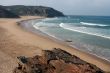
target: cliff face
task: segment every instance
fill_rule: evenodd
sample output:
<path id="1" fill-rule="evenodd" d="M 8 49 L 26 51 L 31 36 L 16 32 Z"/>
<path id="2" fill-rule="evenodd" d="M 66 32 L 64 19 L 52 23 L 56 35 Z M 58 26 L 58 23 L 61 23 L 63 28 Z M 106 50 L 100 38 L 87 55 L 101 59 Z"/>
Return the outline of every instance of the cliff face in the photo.
<path id="1" fill-rule="evenodd" d="M 13 73 L 106 73 L 94 65 L 86 62 L 75 56 L 68 53 L 67 52 L 60 49 L 56 49 L 55 47 L 55 49 L 51 51 L 49 50 L 44 50 L 43 53 L 45 53 L 41 56 L 36 55 L 36 56 L 31 58 L 27 58 L 23 56 L 18 57 L 19 60 L 18 67 L 15 68 Z"/>
<path id="2" fill-rule="evenodd" d="M 35 16 L 39 16 L 52 17 L 61 17 L 65 15 L 63 13 L 58 11 L 54 9 L 49 7 L 39 6 L 26 6 L 20 5 L 16 5 L 14 6 L 2 6 L 9 11 L 10 11 L 18 15 L 23 16 L 28 15 Z"/>
<path id="3" fill-rule="evenodd" d="M 2 7 L 1 5 L 0 8 L 0 18 L 19 18 L 19 16 L 3 8 Z"/>

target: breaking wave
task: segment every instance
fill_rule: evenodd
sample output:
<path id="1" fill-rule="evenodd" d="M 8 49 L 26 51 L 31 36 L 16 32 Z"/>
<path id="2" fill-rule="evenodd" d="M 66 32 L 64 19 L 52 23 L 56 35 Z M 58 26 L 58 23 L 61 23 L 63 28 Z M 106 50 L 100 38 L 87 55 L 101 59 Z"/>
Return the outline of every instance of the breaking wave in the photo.
<path id="1" fill-rule="evenodd" d="M 99 24 L 93 23 L 92 23 L 80 22 L 82 25 L 94 26 L 106 27 L 110 25 Z"/>
<path id="2" fill-rule="evenodd" d="M 110 37 L 102 34 L 94 33 L 89 32 L 78 29 L 75 29 L 75 27 L 71 27 L 63 23 L 60 23 L 59 25 L 61 28 L 73 31 L 86 34 L 91 35 L 95 35 L 96 36 L 105 38 L 110 39 Z M 84 29 L 85 29 L 85 28 L 84 27 Z"/>

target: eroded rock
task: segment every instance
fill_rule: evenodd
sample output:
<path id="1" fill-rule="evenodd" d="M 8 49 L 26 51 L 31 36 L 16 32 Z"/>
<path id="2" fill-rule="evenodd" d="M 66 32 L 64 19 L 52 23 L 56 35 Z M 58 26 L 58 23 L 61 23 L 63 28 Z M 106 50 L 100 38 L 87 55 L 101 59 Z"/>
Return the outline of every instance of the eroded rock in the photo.
<path id="1" fill-rule="evenodd" d="M 56 49 L 55 47 L 55 49 L 51 51 L 49 50 L 43 50 L 44 54 L 45 55 L 39 56 L 37 55 L 31 58 L 27 58 L 23 56 L 18 57 L 19 60 L 18 67 L 15 68 L 14 73 L 104 73 L 104 71 L 103 71 L 94 65 L 86 62 L 75 56 L 68 53 L 67 52 L 60 49 Z"/>

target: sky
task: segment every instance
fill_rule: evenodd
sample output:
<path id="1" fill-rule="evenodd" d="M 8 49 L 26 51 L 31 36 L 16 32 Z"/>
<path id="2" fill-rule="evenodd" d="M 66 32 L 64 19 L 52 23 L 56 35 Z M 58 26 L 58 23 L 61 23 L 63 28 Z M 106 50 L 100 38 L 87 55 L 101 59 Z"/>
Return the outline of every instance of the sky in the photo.
<path id="1" fill-rule="evenodd" d="M 35 5 L 33 6 L 38 5 L 46 6 L 51 7 L 52 7 L 62 12 L 67 15 L 96 15 L 100 16 L 98 15 L 105 16 L 110 16 L 110 0 L 0 0 L 0 5 Z"/>

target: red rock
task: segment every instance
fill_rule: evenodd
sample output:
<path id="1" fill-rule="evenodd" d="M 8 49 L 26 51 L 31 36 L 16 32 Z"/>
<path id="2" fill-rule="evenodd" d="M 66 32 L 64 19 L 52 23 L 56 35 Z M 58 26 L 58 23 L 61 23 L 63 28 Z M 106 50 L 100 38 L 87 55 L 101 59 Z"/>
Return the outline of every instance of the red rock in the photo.
<path id="1" fill-rule="evenodd" d="M 15 68 L 14 73 L 104 73 L 104 71 L 103 71 L 94 65 L 91 64 L 84 61 L 79 58 L 68 53 L 62 50 L 56 49 L 52 51 L 45 51 L 43 56 L 38 56 L 38 55 L 32 58 L 18 57 L 18 58 L 20 61 L 18 65 L 19 66 Z"/>

